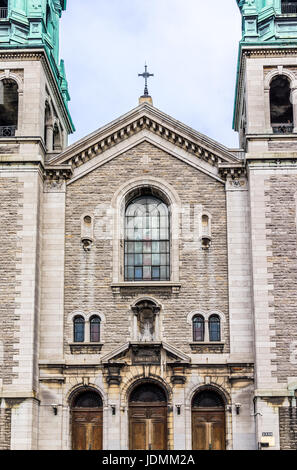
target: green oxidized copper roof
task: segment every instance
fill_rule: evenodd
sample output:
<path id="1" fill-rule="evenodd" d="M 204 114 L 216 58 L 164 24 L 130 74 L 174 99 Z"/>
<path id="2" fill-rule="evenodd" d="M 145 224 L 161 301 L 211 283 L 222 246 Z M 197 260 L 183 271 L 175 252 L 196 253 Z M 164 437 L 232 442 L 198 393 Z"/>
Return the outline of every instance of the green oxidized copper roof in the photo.
<path id="1" fill-rule="evenodd" d="M 236 115 L 238 92 L 239 78 L 242 48 L 246 46 L 266 46 L 280 48 L 285 48 L 292 46 L 297 47 L 297 0 L 236 0 L 242 15 L 242 38 L 240 42 L 237 75 L 237 80 L 234 113 L 233 128 L 236 129 Z"/>
<path id="2" fill-rule="evenodd" d="M 73 131 L 75 131 L 68 107 L 68 103 L 70 99 L 68 88 L 68 84 L 65 71 L 64 61 L 59 59 L 59 25 L 62 11 L 66 10 L 66 0 L 8 0 L 8 6 L 7 17 L 0 20 L 0 50 L 13 49 L 44 48 L 49 60 L 50 65 L 63 99 L 68 117 Z"/>

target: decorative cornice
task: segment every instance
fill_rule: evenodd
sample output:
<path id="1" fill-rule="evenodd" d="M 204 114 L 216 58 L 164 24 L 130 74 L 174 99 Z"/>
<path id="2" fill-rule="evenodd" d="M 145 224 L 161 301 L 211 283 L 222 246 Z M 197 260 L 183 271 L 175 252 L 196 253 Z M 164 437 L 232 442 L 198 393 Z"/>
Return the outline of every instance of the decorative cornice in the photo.
<path id="1" fill-rule="evenodd" d="M 73 171 L 71 165 L 62 165 L 50 166 L 46 165 L 44 171 L 44 178 L 47 180 L 64 180 L 64 181 L 68 180 L 72 177 Z"/>
<path id="2" fill-rule="evenodd" d="M 242 50 L 242 55 L 247 57 L 254 56 L 252 57 L 273 56 L 287 56 L 289 55 L 296 56 L 297 52 L 297 47 L 293 47 L 288 48 L 284 47 L 280 48 L 279 45 L 274 46 L 276 47 L 270 46 L 259 46 L 259 45 L 256 47 L 244 46 Z"/>
<path id="3" fill-rule="evenodd" d="M 144 104 L 134 110 L 123 117 L 78 142 L 67 149 L 61 154 L 53 160 L 53 163 L 71 163 L 76 169 L 90 160 L 101 154 L 132 136 L 144 130 L 148 130 L 158 136 L 213 166 L 217 166 L 224 162 L 235 163 L 239 160 L 224 147 L 165 115 L 151 106 Z"/>
<path id="4" fill-rule="evenodd" d="M 226 178 L 231 175 L 231 178 L 238 178 L 244 176 L 247 174 L 246 167 L 244 163 L 237 163 L 239 164 L 234 164 L 230 165 L 226 164 L 220 164 L 218 168 L 219 172 L 222 177 Z"/>

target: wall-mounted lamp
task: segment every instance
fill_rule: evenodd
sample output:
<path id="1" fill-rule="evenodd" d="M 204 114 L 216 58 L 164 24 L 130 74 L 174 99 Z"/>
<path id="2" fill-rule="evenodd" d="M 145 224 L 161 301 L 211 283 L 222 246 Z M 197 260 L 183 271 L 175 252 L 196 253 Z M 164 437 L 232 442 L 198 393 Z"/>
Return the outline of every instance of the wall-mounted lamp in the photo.
<path id="1" fill-rule="evenodd" d="M 52 404 L 54 405 L 51 405 L 55 416 L 57 416 L 58 412 L 58 405 L 56 404 Z"/>
<path id="2" fill-rule="evenodd" d="M 236 412 L 237 416 L 238 415 L 240 414 L 241 404 L 237 404 L 239 403 L 235 404 Z"/>
<path id="3" fill-rule="evenodd" d="M 181 405 L 176 405 L 177 415 L 181 415 Z"/>
<path id="4" fill-rule="evenodd" d="M 115 405 L 111 405 L 112 415 L 115 416 L 116 414 L 116 406 Z"/>

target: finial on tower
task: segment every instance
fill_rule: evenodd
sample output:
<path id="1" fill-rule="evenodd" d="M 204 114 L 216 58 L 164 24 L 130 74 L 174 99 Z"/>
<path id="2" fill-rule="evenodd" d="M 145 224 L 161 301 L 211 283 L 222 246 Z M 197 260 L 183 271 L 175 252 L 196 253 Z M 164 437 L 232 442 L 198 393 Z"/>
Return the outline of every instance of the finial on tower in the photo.
<path id="1" fill-rule="evenodd" d="M 143 77 L 145 81 L 145 84 L 144 93 L 139 99 L 139 104 L 146 103 L 144 102 L 151 104 L 152 106 L 153 102 L 152 98 L 149 94 L 148 87 L 148 80 L 149 78 L 154 76 L 154 74 L 150 74 L 148 71 L 148 67 L 146 63 L 145 64 L 145 72 L 141 74 L 138 74 L 139 77 Z"/>

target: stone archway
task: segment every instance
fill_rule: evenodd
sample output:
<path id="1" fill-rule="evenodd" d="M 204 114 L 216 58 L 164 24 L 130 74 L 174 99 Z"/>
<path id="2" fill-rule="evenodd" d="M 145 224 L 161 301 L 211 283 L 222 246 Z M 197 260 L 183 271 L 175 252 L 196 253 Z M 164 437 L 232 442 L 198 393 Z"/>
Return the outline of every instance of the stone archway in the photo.
<path id="1" fill-rule="evenodd" d="M 94 389 L 88 389 L 75 395 L 72 401 L 71 411 L 72 431 L 72 450 L 103 450 L 103 404 L 101 396 Z"/>
<path id="2" fill-rule="evenodd" d="M 144 382 L 133 389 L 130 395 L 129 402 L 129 446 L 130 450 L 167 450 L 168 444 L 167 404 L 168 402 L 166 393 L 162 387 L 152 382 Z"/>
<path id="3" fill-rule="evenodd" d="M 192 450 L 226 450 L 226 434 L 225 403 L 223 397 L 215 390 L 211 388 L 201 388 L 194 396 L 192 403 Z"/>

